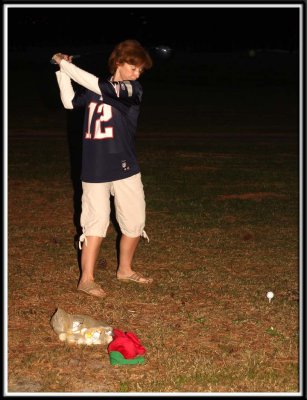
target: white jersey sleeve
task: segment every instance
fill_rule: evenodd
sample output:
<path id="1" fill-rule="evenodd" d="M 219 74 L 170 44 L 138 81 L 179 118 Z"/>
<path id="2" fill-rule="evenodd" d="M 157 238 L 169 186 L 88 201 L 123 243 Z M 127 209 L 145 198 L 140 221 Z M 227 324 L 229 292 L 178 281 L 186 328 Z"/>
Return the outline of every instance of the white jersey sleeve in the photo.
<path id="1" fill-rule="evenodd" d="M 61 60 L 60 65 L 60 69 L 61 71 L 66 73 L 69 77 L 82 86 L 92 91 L 97 94 L 101 94 L 98 83 L 99 78 L 92 74 L 85 71 L 73 64 L 65 60 Z"/>
<path id="2" fill-rule="evenodd" d="M 72 86 L 70 77 L 65 73 L 57 70 L 56 75 L 57 80 L 60 90 L 60 95 L 64 108 L 69 109 L 73 109 L 72 99 L 74 98 L 75 94 L 74 90 Z"/>

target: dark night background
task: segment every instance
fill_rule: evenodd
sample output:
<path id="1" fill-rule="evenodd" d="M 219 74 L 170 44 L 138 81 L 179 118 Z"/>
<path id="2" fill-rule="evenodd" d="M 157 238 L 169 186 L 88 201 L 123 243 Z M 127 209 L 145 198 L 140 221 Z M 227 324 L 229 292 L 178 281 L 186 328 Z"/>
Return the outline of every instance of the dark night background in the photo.
<path id="1" fill-rule="evenodd" d="M 129 37 L 139 39 L 145 46 L 151 46 L 159 44 L 166 44 L 175 49 L 198 51 L 224 51 L 248 49 L 252 48 L 298 50 L 298 8 L 268 7 L 264 5 L 252 8 L 242 6 L 238 8 L 227 7 L 221 8 L 211 8 L 207 7 L 191 8 L 165 7 L 161 5 L 157 8 L 151 7 L 135 8 L 127 6 L 123 8 L 106 7 L 96 8 L 57 7 L 13 8 L 8 9 L 8 41 L 9 49 L 20 49 L 30 46 L 55 46 L 78 45 L 114 44 Z"/>
<path id="2" fill-rule="evenodd" d="M 169 46 L 172 50 L 170 59 L 165 59 L 152 52 L 155 66 L 140 78 L 144 88 L 144 94 L 139 122 L 138 132 L 154 134 L 158 132 L 177 134 L 188 132 L 190 136 L 201 133 L 276 132 L 284 131 L 298 133 L 300 33 L 302 29 L 299 25 L 300 9 L 297 4 L 293 7 L 278 5 L 274 7 L 260 4 L 254 7 L 242 4 L 238 7 L 228 5 L 209 7 L 201 4 L 192 8 L 188 5 L 167 7 L 162 4 L 153 6 L 140 5 L 136 8 L 128 4 L 122 7 L 97 5 L 47 6 L 34 4 L 32 8 L 20 5 L 7 8 L 7 33 L 9 120 L 9 134 L 31 130 L 65 132 L 65 115 L 59 96 L 54 67 L 49 61 L 54 53 L 82 54 L 74 63 L 97 76 L 107 73 L 106 67 L 108 55 L 117 43 L 128 38 L 136 39 L 149 49 L 159 45 Z M 165 122 L 161 132 L 161 121 Z"/>

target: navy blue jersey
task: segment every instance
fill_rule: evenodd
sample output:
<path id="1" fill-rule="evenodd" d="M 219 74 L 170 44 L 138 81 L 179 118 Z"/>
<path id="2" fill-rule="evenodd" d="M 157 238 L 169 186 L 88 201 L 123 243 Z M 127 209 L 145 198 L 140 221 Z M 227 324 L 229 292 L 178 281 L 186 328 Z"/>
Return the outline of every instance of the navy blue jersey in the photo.
<path id="1" fill-rule="evenodd" d="M 106 79 L 100 78 L 98 84 L 102 94 L 99 95 L 89 90 L 81 92 L 76 92 L 72 102 L 74 108 L 81 107 L 85 107 L 85 116 L 84 121 L 82 169 L 81 177 L 82 181 L 96 183 L 113 181 L 126 178 L 138 173 L 140 169 L 137 161 L 135 149 L 135 135 L 139 113 L 140 104 L 142 96 L 142 87 L 138 81 L 131 81 L 111 82 Z"/>

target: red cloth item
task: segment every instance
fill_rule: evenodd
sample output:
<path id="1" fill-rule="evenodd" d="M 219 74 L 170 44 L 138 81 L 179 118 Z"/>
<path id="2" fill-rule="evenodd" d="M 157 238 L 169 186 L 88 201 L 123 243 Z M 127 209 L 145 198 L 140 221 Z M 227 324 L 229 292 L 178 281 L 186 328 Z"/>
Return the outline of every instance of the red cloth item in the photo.
<path id="1" fill-rule="evenodd" d="M 114 337 L 113 341 L 109 344 L 108 348 L 108 352 L 115 351 L 119 352 L 127 359 L 132 359 L 138 356 L 145 354 L 146 350 L 142 345 L 136 335 L 130 332 L 124 332 L 118 329 L 113 329 L 113 337 Z"/>

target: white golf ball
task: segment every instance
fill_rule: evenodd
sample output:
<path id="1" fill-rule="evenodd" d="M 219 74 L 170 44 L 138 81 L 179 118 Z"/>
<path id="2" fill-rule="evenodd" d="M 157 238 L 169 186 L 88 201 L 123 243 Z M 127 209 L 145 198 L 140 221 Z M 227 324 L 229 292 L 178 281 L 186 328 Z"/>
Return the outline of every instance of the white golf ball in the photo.
<path id="1" fill-rule="evenodd" d="M 274 297 L 274 293 L 272 291 L 268 291 L 270 292 L 267 292 L 267 297 L 268 299 L 272 299 Z"/>

